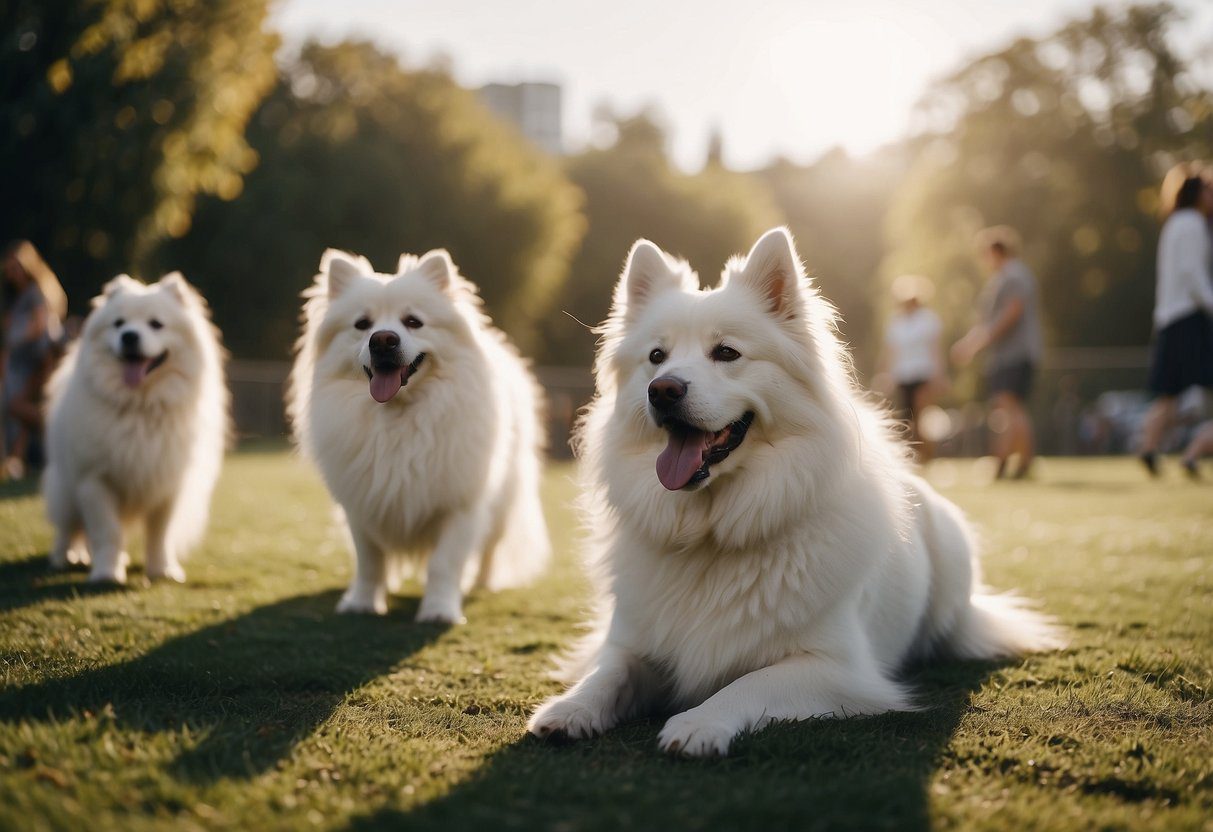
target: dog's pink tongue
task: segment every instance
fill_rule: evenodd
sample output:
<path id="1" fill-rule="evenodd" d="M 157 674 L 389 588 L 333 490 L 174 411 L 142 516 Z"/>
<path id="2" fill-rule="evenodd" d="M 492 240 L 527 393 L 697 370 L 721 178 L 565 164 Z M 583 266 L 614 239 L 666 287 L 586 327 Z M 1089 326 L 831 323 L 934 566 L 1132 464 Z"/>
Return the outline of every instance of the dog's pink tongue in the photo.
<path id="1" fill-rule="evenodd" d="M 671 433 L 667 446 L 658 457 L 656 464 L 656 471 L 661 484 L 669 490 L 679 490 L 688 484 L 692 477 L 702 464 L 709 437 L 707 433 L 700 431 L 692 431 L 685 433 Z"/>
<path id="2" fill-rule="evenodd" d="M 400 369 L 386 371 L 374 370 L 370 382 L 370 391 L 372 396 L 377 402 L 386 403 L 395 396 L 402 386 L 402 379 Z"/>
<path id="3" fill-rule="evenodd" d="M 125 384 L 131 388 L 138 388 L 147 375 L 152 363 L 152 359 L 145 359 L 136 361 L 127 361 L 123 362 L 123 379 Z"/>

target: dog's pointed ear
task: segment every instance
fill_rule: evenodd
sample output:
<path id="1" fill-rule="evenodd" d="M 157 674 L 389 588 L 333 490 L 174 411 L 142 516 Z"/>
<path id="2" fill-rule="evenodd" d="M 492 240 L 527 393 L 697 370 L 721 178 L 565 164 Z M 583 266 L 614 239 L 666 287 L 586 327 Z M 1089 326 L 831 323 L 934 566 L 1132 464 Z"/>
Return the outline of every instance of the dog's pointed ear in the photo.
<path id="1" fill-rule="evenodd" d="M 673 260 L 655 244 L 645 238 L 635 242 L 629 252 L 615 295 L 616 311 L 628 315 L 636 314 L 655 297 L 667 291 L 676 290 L 688 287 L 690 271 L 685 264 Z"/>
<path id="2" fill-rule="evenodd" d="M 449 253 L 444 249 L 434 249 L 421 256 L 415 263 L 415 267 L 421 274 L 441 291 L 446 292 L 451 288 L 457 273 L 456 267 Z M 401 262 L 403 263 L 406 255 L 402 255 Z"/>
<path id="3" fill-rule="evenodd" d="M 758 294 L 770 315 L 781 321 L 795 320 L 802 315 L 804 307 L 801 283 L 803 272 L 791 233 L 784 227 L 777 227 L 765 233 L 754 245 L 746 256 L 744 264 L 730 282 L 739 284 Z"/>
<path id="4" fill-rule="evenodd" d="M 161 277 L 157 285 L 164 288 L 177 300 L 182 303 L 187 303 L 196 295 L 195 291 L 186 280 L 180 271 L 174 271 Z"/>
<path id="5" fill-rule="evenodd" d="M 101 299 L 106 299 L 121 293 L 142 287 L 142 284 L 127 274 L 119 274 L 103 285 Z"/>
<path id="6" fill-rule="evenodd" d="M 328 249 L 323 253 L 320 263 L 320 272 L 326 277 L 328 297 L 333 300 L 338 297 L 357 276 L 367 273 L 364 267 L 365 260 L 340 250 L 334 249 Z"/>

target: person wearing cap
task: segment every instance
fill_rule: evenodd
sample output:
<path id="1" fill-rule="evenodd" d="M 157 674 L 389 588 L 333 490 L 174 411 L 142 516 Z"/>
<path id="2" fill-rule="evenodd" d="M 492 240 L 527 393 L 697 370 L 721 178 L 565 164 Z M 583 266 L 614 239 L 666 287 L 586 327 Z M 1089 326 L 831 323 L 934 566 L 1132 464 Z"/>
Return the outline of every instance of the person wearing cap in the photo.
<path id="1" fill-rule="evenodd" d="M 892 294 L 896 308 L 887 325 L 881 363 L 883 371 L 887 373 L 898 394 L 901 416 L 907 422 L 909 438 L 920 462 L 928 462 L 933 455 L 934 443 L 921 429 L 920 420 L 924 409 L 931 405 L 935 394 L 945 381 L 941 347 L 942 324 L 938 315 L 926 305 L 933 294 L 933 284 L 926 278 L 915 275 L 901 275 L 892 284 Z"/>
<path id="2" fill-rule="evenodd" d="M 1043 352 L 1043 340 L 1036 278 L 1019 256 L 1020 245 L 1018 232 L 1004 225 L 982 230 L 977 237 L 978 254 L 989 277 L 981 296 L 981 320 L 951 348 L 952 359 L 959 366 L 966 366 L 980 353 L 985 353 L 985 390 L 991 406 L 989 423 L 994 435 L 993 452 L 998 462 L 997 478 L 1005 477 L 1010 457 L 1018 456 L 1017 480 L 1027 475 L 1035 455 L 1034 431 L 1026 405 Z"/>

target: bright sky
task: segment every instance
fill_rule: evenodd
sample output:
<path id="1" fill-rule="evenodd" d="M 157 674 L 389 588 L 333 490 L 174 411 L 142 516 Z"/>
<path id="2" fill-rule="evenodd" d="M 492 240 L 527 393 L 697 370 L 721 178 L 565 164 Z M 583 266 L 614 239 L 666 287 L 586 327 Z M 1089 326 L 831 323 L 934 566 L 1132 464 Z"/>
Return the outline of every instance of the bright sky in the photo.
<path id="1" fill-rule="evenodd" d="M 563 84 L 566 141 L 573 150 L 589 141 L 592 111 L 603 102 L 625 113 L 650 104 L 660 112 L 672 134 L 672 152 L 680 166 L 696 170 L 702 163 L 709 133 L 715 124 L 723 131 L 726 162 L 743 168 L 759 166 L 777 154 L 805 162 L 836 145 L 860 155 L 905 134 L 913 105 L 931 79 L 956 67 L 964 58 L 998 46 L 1019 34 L 1042 34 L 1095 4 L 1088 0 L 676 0 L 343 0 L 282 0 L 274 18 L 291 45 L 310 35 L 331 42 L 347 36 L 367 37 L 400 53 L 408 64 L 422 65 L 443 54 L 451 59 L 457 80 L 472 87 L 491 81 L 545 80 Z M 1194 14 L 1183 37 L 1213 42 L 1213 1 L 1181 0 Z"/>

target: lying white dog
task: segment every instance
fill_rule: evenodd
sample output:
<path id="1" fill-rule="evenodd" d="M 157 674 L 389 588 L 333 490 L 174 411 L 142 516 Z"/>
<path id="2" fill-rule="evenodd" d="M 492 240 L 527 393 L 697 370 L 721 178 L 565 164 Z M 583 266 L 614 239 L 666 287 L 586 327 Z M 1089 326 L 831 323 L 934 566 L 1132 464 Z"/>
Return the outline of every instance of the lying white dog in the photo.
<path id="1" fill-rule="evenodd" d="M 204 300 L 177 272 L 149 286 L 123 275 L 108 282 L 94 304 L 82 333 L 50 380 L 47 437 L 48 465 L 43 482 L 44 497 L 56 534 L 49 558 L 52 569 L 91 561 L 90 581 L 125 583 L 129 559 L 125 547 L 127 524 L 144 523 L 147 577 L 184 581 L 181 560 L 205 532 L 212 492 L 219 474 L 228 433 L 228 396 L 222 368 L 222 349 Z"/>
<path id="2" fill-rule="evenodd" d="M 570 690 L 542 705 L 529 724 L 536 736 L 591 737 L 637 715 L 675 711 L 659 735 L 661 749 L 695 756 L 726 753 L 734 737 L 780 720 L 873 714 L 912 707 L 911 697 L 893 675 L 909 661 L 937 655 L 982 659 L 1011 656 L 1059 645 L 1056 629 L 1012 597 L 986 594 L 980 586 L 971 534 L 959 510 L 911 473 L 901 445 L 855 387 L 847 357 L 834 332 L 835 313 L 806 279 L 789 233 L 778 228 L 761 237 L 746 258 L 729 261 L 718 289 L 701 291 L 695 273 L 645 240 L 634 245 L 619 284 L 596 364 L 597 394 L 580 430 L 589 526 L 609 602 L 609 620 L 578 669 L 582 676 Z"/>
<path id="3" fill-rule="evenodd" d="M 305 326 L 292 376 L 291 414 L 298 442 L 317 464 L 332 495 L 344 512 L 355 548 L 355 576 L 337 611 L 386 614 L 388 589 L 401 556 L 427 557 L 425 592 L 416 619 L 454 624 L 462 619 L 462 591 L 474 581 L 493 589 L 530 580 L 548 561 L 549 543 L 539 497 L 541 437 L 537 385 L 523 361 L 482 313 L 475 287 L 460 276 L 446 251 L 432 251 L 420 258 L 403 254 L 396 275 L 375 274 L 366 259 L 331 250 L 324 255 L 314 286 L 306 292 Z"/>

